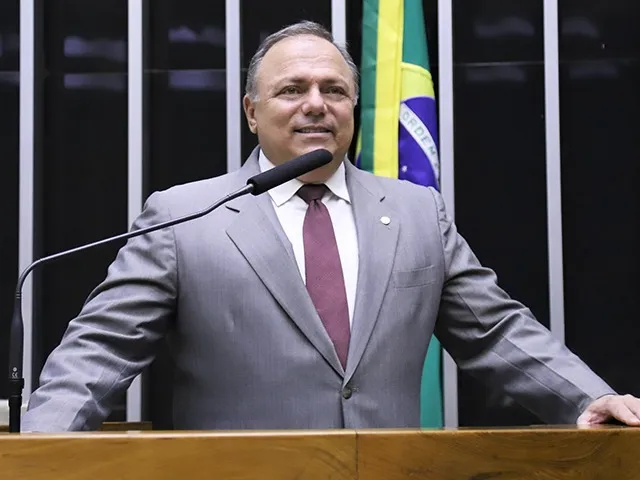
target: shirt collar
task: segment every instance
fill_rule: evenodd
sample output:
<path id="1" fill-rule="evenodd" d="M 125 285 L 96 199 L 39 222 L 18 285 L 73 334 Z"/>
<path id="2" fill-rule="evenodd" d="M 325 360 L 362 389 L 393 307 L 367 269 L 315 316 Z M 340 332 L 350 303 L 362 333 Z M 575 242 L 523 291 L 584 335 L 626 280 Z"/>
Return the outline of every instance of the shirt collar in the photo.
<path id="1" fill-rule="evenodd" d="M 275 204 L 279 207 L 290 200 L 304 183 L 295 178 L 285 183 L 271 189 L 268 192 Z M 325 183 L 325 184 L 334 195 L 350 203 L 350 198 L 346 183 L 346 172 L 344 164 L 341 162 L 337 170 Z M 259 157 L 259 164 L 261 173 L 275 167 L 260 148 Z"/>

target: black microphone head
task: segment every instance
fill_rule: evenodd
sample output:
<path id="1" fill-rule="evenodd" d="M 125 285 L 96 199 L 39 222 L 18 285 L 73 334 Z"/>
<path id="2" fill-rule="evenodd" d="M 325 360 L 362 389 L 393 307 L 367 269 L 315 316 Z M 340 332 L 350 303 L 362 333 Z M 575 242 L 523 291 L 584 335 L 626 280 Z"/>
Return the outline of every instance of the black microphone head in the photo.
<path id="1" fill-rule="evenodd" d="M 312 171 L 331 162 L 334 156 L 326 149 L 319 149 L 302 155 L 255 176 L 247 180 L 247 184 L 253 185 L 252 195 L 258 195 L 286 182 Z"/>

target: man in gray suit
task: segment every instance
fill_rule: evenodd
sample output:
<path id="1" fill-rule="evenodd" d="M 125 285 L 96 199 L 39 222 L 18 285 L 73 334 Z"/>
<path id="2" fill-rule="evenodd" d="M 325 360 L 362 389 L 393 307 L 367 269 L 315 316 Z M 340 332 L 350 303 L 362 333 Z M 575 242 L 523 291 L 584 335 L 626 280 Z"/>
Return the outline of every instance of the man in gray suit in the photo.
<path id="1" fill-rule="evenodd" d="M 462 369 L 503 390 L 542 419 L 554 423 L 602 423 L 614 417 L 628 424 L 640 425 L 640 400 L 618 395 L 532 317 L 532 313 L 497 287 L 495 273 L 481 266 L 447 214 L 441 197 L 435 190 L 362 172 L 345 160 L 354 132 L 353 110 L 357 97 L 357 70 L 347 52 L 333 43 L 330 33 L 315 24 L 305 22 L 287 28 L 267 38 L 255 56 L 249 70 L 244 107 L 250 130 L 258 135 L 259 145 L 241 169 L 220 177 L 176 187 L 151 195 L 133 228 L 147 227 L 204 208 L 220 197 L 243 186 L 251 176 L 317 148 L 325 148 L 335 156 L 330 164 L 257 197 L 243 196 L 202 218 L 129 240 L 110 267 L 105 281 L 92 292 L 80 315 L 70 323 L 61 345 L 50 355 L 22 423 L 25 431 L 95 430 L 107 416 L 114 400 L 153 359 L 159 340 L 168 339 L 176 372 L 172 380 L 176 429 L 273 429 L 418 427 L 421 372 L 430 339 L 434 332 Z"/>

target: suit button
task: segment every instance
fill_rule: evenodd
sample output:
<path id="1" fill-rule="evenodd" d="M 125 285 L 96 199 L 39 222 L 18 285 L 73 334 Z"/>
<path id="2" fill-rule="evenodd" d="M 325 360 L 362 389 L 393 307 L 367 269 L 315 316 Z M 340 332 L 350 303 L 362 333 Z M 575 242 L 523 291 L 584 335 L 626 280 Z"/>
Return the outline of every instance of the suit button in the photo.
<path id="1" fill-rule="evenodd" d="M 352 388 L 347 386 L 347 387 L 344 388 L 342 392 L 342 395 L 344 399 L 348 399 L 352 397 L 353 392 Z"/>

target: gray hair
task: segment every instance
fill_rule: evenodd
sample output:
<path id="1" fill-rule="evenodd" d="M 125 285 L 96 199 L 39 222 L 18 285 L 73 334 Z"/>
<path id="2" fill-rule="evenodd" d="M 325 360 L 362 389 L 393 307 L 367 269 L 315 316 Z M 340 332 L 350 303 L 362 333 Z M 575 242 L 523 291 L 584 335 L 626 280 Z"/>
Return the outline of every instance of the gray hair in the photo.
<path id="1" fill-rule="evenodd" d="M 338 50 L 346 62 L 352 74 L 355 91 L 355 100 L 357 101 L 359 90 L 359 71 L 346 47 L 335 42 L 332 34 L 324 27 L 316 22 L 308 21 L 303 21 L 298 23 L 288 26 L 266 37 L 260 45 L 258 49 L 252 58 L 248 68 L 245 92 L 252 101 L 256 101 L 258 96 L 257 91 L 257 71 L 264 57 L 270 48 L 280 41 L 294 36 L 309 35 L 318 37 L 326 40 L 333 44 Z"/>

